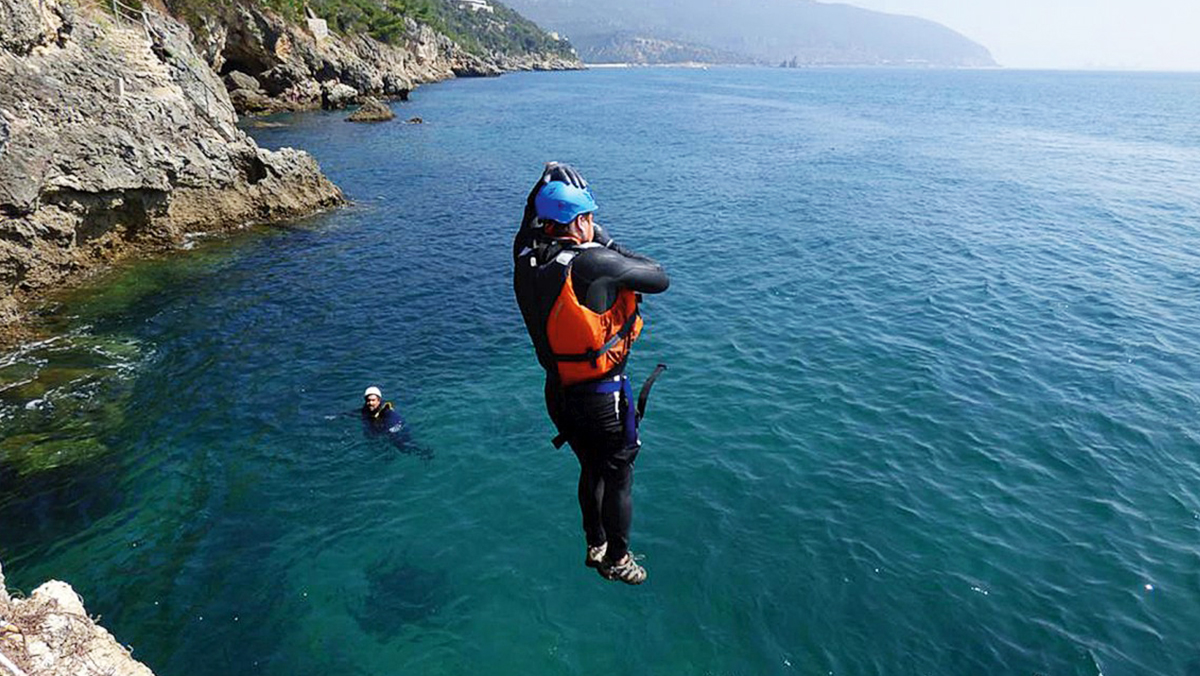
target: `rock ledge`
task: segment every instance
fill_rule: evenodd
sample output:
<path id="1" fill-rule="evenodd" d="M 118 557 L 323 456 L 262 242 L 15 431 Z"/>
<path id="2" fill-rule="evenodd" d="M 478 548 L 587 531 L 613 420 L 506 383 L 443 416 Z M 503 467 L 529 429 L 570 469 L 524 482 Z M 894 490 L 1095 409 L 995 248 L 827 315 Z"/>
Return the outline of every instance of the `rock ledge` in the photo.
<path id="1" fill-rule="evenodd" d="M 49 581 L 38 587 L 28 599 L 11 599 L 5 587 L 3 573 L 0 569 L 0 675 L 14 673 L 13 668 L 28 676 L 153 676 L 153 671 L 131 657 L 129 649 L 123 646 L 106 630 L 89 617 L 79 597 L 67 582 Z"/>

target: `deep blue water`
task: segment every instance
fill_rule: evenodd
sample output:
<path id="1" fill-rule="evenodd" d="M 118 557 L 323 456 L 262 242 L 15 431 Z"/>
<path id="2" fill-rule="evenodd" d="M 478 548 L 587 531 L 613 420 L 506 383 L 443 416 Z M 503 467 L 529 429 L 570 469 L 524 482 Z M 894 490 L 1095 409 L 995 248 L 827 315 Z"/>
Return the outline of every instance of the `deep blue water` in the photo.
<path id="1" fill-rule="evenodd" d="M 658 69 L 519 75 L 427 85 L 395 109 L 426 124 L 348 125 L 340 112 L 298 115 L 253 133 L 261 144 L 309 149 L 354 202 L 345 209 L 135 267 L 63 302 L 64 337 L 8 356 L 0 366 L 4 445 L 0 452 L 0 556 L 11 584 L 28 590 L 48 577 L 72 581 L 94 613 L 161 676 L 219 674 L 1040 674 L 1200 675 L 1200 188 L 1200 75 L 859 70 Z M 660 361 L 670 364 L 650 404 L 636 476 L 633 544 L 651 575 L 640 589 L 612 585 L 583 567 L 572 455 L 551 448 L 536 362 L 511 295 L 509 245 L 529 186 L 547 159 L 573 161 L 593 183 L 601 220 L 620 241 L 663 262 L 673 287 L 643 305 L 648 327 L 631 364 L 636 379 Z M 401 407 L 430 461 L 363 437 L 349 412 L 372 382 Z M 41 470 L 16 461 L 40 449 L 56 452 Z"/>

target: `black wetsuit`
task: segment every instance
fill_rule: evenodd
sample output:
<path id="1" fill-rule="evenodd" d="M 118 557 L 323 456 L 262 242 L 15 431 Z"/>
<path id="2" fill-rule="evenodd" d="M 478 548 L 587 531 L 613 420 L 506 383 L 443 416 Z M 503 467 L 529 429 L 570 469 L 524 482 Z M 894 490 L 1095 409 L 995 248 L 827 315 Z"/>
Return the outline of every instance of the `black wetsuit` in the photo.
<path id="1" fill-rule="evenodd" d="M 365 403 L 361 409 L 361 415 L 364 425 L 364 432 L 376 435 L 391 431 L 399 432 L 404 425 L 404 421 L 392 403 L 388 401 L 383 403 L 377 408 L 373 410 Z"/>
<path id="2" fill-rule="evenodd" d="M 409 430 L 401 415 L 390 401 L 383 403 L 376 409 L 372 411 L 365 403 L 361 409 L 364 436 L 372 437 L 386 436 L 397 449 L 408 451 L 407 447 L 411 439 Z"/>
<path id="3" fill-rule="evenodd" d="M 514 289 L 541 364 L 546 369 L 545 396 L 548 413 L 559 431 L 570 444 L 581 465 L 578 494 L 585 534 L 590 547 L 608 542 L 607 559 L 618 562 L 628 550 L 628 537 L 632 514 L 631 492 L 633 464 L 640 448 L 631 392 L 624 370 L 624 361 L 595 381 L 563 389 L 558 380 L 557 369 L 544 335 L 550 310 L 561 292 L 563 279 L 542 265 L 564 251 L 564 241 L 546 239 L 535 230 L 523 228 L 514 242 Z M 640 293 L 660 293 L 668 288 L 669 280 L 659 263 L 613 243 L 597 224 L 594 245 L 585 245 L 571 261 L 570 276 L 579 303 L 600 314 L 610 309 L 616 301 L 622 287 Z"/>

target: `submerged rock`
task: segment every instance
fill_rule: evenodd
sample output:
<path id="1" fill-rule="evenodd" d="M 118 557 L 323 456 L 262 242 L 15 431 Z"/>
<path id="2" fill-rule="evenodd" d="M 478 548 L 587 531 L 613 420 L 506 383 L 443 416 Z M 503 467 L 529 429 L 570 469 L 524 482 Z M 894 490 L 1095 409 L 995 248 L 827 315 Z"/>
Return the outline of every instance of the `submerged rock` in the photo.
<path id="1" fill-rule="evenodd" d="M 21 476 L 27 476 L 59 468 L 101 460 L 111 452 L 110 448 L 94 437 L 86 437 L 63 439 L 55 439 L 51 433 L 13 435 L 0 442 L 0 449 L 4 454 L 4 465 L 13 469 Z"/>
<path id="2" fill-rule="evenodd" d="M 357 122 L 374 122 L 387 121 L 393 119 L 395 115 L 390 108 L 385 104 L 372 97 L 367 97 L 364 101 L 359 109 L 345 119 L 348 121 Z"/>

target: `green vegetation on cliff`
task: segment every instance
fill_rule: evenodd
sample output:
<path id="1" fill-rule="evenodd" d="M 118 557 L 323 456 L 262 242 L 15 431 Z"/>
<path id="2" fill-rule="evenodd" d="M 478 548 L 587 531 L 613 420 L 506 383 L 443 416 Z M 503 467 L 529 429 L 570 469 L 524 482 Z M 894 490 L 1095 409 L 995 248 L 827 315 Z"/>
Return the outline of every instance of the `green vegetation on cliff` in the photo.
<path id="1" fill-rule="evenodd" d="M 438 16 L 434 26 L 452 38 L 468 51 L 480 55 L 496 52 L 509 55 L 544 53 L 555 54 L 569 59 L 575 57 L 572 48 L 566 40 L 559 40 L 548 34 L 537 25 L 503 4 L 489 0 L 490 11 L 465 7 L 457 0 L 431 0 L 435 5 Z"/>
<path id="2" fill-rule="evenodd" d="M 315 0 L 308 5 L 317 15 L 327 20 L 332 29 L 343 34 L 366 33 L 383 42 L 393 43 L 405 33 L 406 18 L 428 24 L 440 30 L 438 15 L 440 0 Z M 265 0 L 272 3 L 287 4 L 297 0 Z"/>
<path id="3" fill-rule="evenodd" d="M 306 8 L 327 21 L 331 30 L 344 35 L 365 34 L 384 42 L 394 44 L 402 40 L 407 33 L 406 22 L 412 20 L 425 24 L 450 37 L 468 52 L 481 56 L 497 53 L 506 55 L 551 54 L 570 59 L 575 56 L 568 41 L 555 39 L 532 22 L 508 7 L 494 0 L 467 2 L 456 0 L 252 0 L 261 6 L 277 12 L 289 20 L 298 22 L 303 20 Z M 173 11 L 195 25 L 194 19 L 239 0 L 166 0 Z"/>

